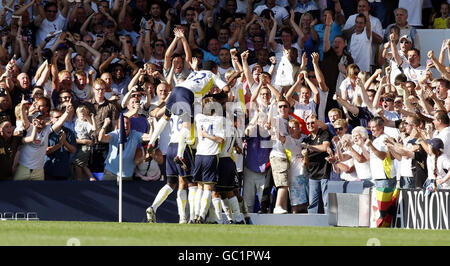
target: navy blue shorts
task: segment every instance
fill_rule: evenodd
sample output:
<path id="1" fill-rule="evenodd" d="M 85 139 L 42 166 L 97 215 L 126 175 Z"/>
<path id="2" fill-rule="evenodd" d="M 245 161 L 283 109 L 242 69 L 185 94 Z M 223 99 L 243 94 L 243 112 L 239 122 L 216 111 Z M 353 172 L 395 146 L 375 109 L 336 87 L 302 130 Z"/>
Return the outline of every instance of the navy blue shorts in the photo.
<path id="1" fill-rule="evenodd" d="M 165 115 L 169 118 L 172 113 L 176 115 L 181 115 L 185 113 L 188 113 L 190 117 L 194 116 L 193 104 L 194 102 L 194 93 L 190 90 L 186 88 L 182 87 L 175 87 L 172 91 L 168 98 L 166 102 L 166 106 Z"/>
<path id="2" fill-rule="evenodd" d="M 170 143 L 167 150 L 166 159 L 166 170 L 167 182 L 173 184 L 178 184 L 178 177 L 186 177 L 189 183 L 193 182 L 192 181 L 192 176 L 191 172 L 194 165 L 193 157 L 192 152 L 189 146 L 185 148 L 184 157 L 187 161 L 187 164 L 190 170 L 188 171 L 183 170 L 179 165 L 175 163 L 173 159 L 177 156 L 178 147 L 178 143 Z"/>
<path id="3" fill-rule="evenodd" d="M 218 159 L 218 155 L 196 155 L 195 158 L 195 166 L 193 172 L 194 181 L 196 182 L 211 183 L 217 183 L 217 175 Z"/>
<path id="4" fill-rule="evenodd" d="M 237 175 L 236 166 L 234 161 L 229 157 L 221 157 L 223 158 L 219 158 L 219 162 L 217 171 L 218 175 L 218 181 L 215 187 L 215 191 L 219 192 L 226 191 L 230 191 L 234 189 L 239 187 L 239 181 Z"/>

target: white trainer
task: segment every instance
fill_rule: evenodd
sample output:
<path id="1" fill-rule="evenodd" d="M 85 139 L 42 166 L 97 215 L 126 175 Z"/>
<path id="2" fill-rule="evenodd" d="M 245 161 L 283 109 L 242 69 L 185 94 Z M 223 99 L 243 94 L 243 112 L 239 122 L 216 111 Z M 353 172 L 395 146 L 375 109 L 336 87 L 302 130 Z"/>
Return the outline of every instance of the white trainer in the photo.
<path id="1" fill-rule="evenodd" d="M 281 207 L 275 207 L 273 210 L 273 214 L 286 214 L 288 213 L 287 210 L 286 210 Z"/>

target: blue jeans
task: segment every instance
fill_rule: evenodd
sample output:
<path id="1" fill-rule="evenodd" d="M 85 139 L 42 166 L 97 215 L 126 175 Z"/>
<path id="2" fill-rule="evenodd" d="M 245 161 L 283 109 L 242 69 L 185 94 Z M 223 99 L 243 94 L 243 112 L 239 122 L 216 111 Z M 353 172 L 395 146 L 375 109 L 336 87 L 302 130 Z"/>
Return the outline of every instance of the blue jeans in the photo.
<path id="1" fill-rule="evenodd" d="M 325 214 L 327 213 L 328 201 L 328 179 L 317 180 L 309 179 L 309 200 L 308 213 L 319 213 L 319 207 L 322 206 Z"/>
<path id="2" fill-rule="evenodd" d="M 383 179 L 375 180 L 375 186 L 378 188 L 395 188 L 396 186 L 397 181 L 394 177 L 393 179 Z"/>
<path id="3" fill-rule="evenodd" d="M 401 176 L 400 179 L 400 188 L 409 189 L 414 189 L 415 187 L 415 179 L 416 178 L 412 177 Z"/>

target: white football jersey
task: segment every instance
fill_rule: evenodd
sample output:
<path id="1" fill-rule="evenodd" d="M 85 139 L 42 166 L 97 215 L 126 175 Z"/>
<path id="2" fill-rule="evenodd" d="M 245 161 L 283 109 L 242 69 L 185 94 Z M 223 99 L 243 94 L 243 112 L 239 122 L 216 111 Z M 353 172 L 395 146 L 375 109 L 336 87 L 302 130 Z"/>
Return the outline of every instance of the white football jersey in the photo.
<path id="1" fill-rule="evenodd" d="M 201 97 L 208 93 L 214 85 L 221 89 L 227 84 L 220 79 L 220 78 L 210 71 L 204 70 L 200 71 L 195 71 L 190 74 L 185 81 L 178 85 L 178 86 L 187 88 L 193 92 L 196 97 Z"/>
<path id="2" fill-rule="evenodd" d="M 178 143 L 180 138 L 180 133 L 183 126 L 182 124 L 183 122 L 180 116 L 172 114 L 169 121 L 170 125 L 170 139 L 169 143 Z"/>
<path id="3" fill-rule="evenodd" d="M 197 114 L 195 117 L 195 127 L 198 134 L 198 138 L 197 153 L 195 154 L 202 155 L 219 155 L 220 151 L 219 143 L 204 137 L 200 136 L 200 130 L 206 131 L 210 135 L 218 137 L 225 138 L 224 121 L 224 117 L 220 116 L 208 116 L 201 114 Z"/>

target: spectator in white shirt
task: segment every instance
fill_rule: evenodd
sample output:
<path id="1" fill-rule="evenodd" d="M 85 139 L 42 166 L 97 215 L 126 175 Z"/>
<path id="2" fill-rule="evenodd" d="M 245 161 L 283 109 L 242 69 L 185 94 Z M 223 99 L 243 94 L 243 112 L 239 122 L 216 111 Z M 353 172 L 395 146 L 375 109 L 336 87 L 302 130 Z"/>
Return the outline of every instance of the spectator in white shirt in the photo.
<path id="1" fill-rule="evenodd" d="M 371 47 L 372 35 L 370 19 L 369 20 L 367 11 L 365 14 L 359 14 L 355 19 L 355 28 L 354 32 L 351 36 L 350 41 L 349 50 L 355 63 L 359 66 L 360 70 L 363 71 L 370 72 L 371 54 Z"/>

